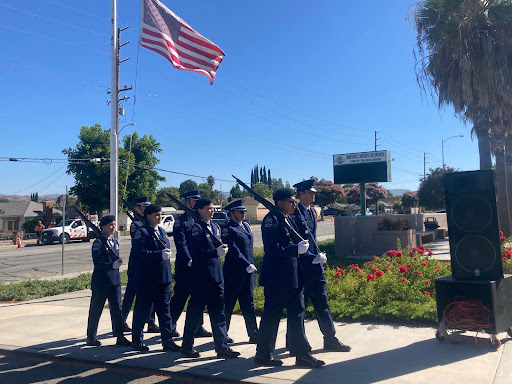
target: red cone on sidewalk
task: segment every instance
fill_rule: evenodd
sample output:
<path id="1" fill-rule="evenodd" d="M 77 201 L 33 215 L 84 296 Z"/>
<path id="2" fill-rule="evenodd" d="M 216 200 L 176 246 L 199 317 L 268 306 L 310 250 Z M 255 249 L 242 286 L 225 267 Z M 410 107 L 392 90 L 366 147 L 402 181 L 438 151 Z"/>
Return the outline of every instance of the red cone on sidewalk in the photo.
<path id="1" fill-rule="evenodd" d="M 17 246 L 18 248 L 22 248 L 23 246 L 21 242 L 21 239 L 18 233 L 17 236 Z"/>

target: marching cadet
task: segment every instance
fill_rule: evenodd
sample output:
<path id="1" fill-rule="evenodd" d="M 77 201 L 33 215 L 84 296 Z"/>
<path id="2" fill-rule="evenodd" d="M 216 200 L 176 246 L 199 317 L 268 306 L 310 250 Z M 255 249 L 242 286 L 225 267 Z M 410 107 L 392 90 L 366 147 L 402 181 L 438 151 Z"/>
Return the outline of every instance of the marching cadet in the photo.
<path id="1" fill-rule="evenodd" d="M 262 223 L 262 238 L 264 246 L 264 256 L 259 284 L 264 287 L 265 304 L 261 320 L 255 359 L 255 364 L 267 366 L 281 366 L 283 361 L 273 356 L 280 318 L 285 307 L 287 311 L 288 328 L 290 353 L 296 356 L 296 365 L 317 368 L 325 364 L 311 355 L 308 343 L 305 336 L 304 320 L 303 284 L 298 259 L 299 255 L 306 253 L 309 247 L 308 241 L 304 240 L 295 245 L 291 239 L 290 232 L 285 226 L 283 220 L 287 222 L 291 228 L 296 230 L 295 225 L 289 217 L 294 212 L 296 204 L 294 190 L 287 188 L 276 190 L 273 196 L 276 208 L 283 214 L 278 216 L 271 211 L 265 217 Z"/>
<path id="2" fill-rule="evenodd" d="M 254 272 L 257 270 L 254 264 L 253 245 L 253 235 L 249 225 L 245 221 L 246 207 L 242 204 L 245 202 L 241 199 L 232 202 L 223 208 L 230 214 L 230 220 L 222 230 L 222 242 L 227 245 L 229 250 L 226 255 L 223 267 L 225 290 L 224 298 L 227 329 L 229 330 L 230 321 L 234 307 L 238 299 L 245 322 L 246 328 L 249 338 L 249 343 L 257 344 L 258 331 L 255 313 L 254 300 L 253 294 L 254 288 Z M 228 336 L 228 344 L 234 341 Z"/>
<path id="3" fill-rule="evenodd" d="M 192 260 L 189 249 L 190 234 L 195 220 L 185 212 L 185 213 L 178 217 L 173 228 L 173 236 L 177 253 L 176 256 L 174 281 L 175 279 L 174 292 L 170 304 L 171 316 L 173 321 L 172 326 L 172 332 L 174 338 L 180 336 L 176 329 L 177 322 L 181 314 L 190 295 L 190 275 Z M 180 197 L 184 199 L 186 207 L 194 209 L 197 200 L 201 197 L 198 190 L 194 190 L 181 194 Z M 206 330 L 203 326 L 202 318 L 199 327 L 194 337 L 211 337 L 212 333 Z"/>
<path id="4" fill-rule="evenodd" d="M 315 200 L 316 189 L 314 187 L 314 180 L 305 180 L 294 185 L 298 193 L 300 202 L 294 212 L 295 222 L 298 228 L 298 233 L 304 238 L 309 240 L 309 247 L 306 253 L 299 256 L 300 266 L 304 281 L 304 295 L 306 303 L 309 297 L 311 299 L 320 329 L 324 337 L 324 349 L 331 351 L 348 352 L 352 349 L 338 340 L 335 335 L 335 329 L 328 301 L 326 283 L 326 279 L 323 268 L 323 264 L 327 261 L 325 254 L 321 252 L 317 245 L 316 238 L 317 223 L 316 214 L 311 205 Z"/>
<path id="5" fill-rule="evenodd" d="M 165 232 L 160 226 L 162 213 L 159 205 L 151 204 L 144 210 L 144 215 L 150 227 L 142 226 L 136 230 L 133 243 L 133 249 L 137 256 L 136 285 L 136 299 L 133 318 L 132 341 L 132 348 L 139 351 L 148 351 L 149 349 L 143 342 L 143 327 L 150 313 L 152 302 L 159 320 L 163 351 L 179 351 L 179 347 L 174 343 L 171 333 L 171 320 L 169 304 L 172 278 L 170 259 L 171 255 L 170 244 Z"/>
<path id="6" fill-rule="evenodd" d="M 187 308 L 185 326 L 181 352 L 185 356 L 191 358 L 197 358 L 201 355 L 193 348 L 194 336 L 202 318 L 205 306 L 207 307 L 213 332 L 214 343 L 217 356 L 223 358 L 237 358 L 241 353 L 232 350 L 227 344 L 226 318 L 224 312 L 224 283 L 220 257 L 224 256 L 228 250 L 225 245 L 215 246 L 211 236 L 207 231 L 207 227 L 215 237 L 220 237 L 220 227 L 215 223 L 211 221 L 214 210 L 212 200 L 205 198 L 197 199 L 195 207 L 203 221 L 194 223 L 192 228 L 189 248 L 192 259 L 190 275 L 191 283 L 191 295 Z"/>
<path id="7" fill-rule="evenodd" d="M 132 247 L 130 251 L 127 273 L 128 279 L 122 303 L 122 308 L 123 328 L 124 332 L 130 332 L 131 330 L 126 321 L 134 300 L 136 292 L 136 271 L 137 255 L 134 251 L 133 244 L 135 234 L 138 228 L 142 227 L 143 223 L 135 219 L 130 226 L 130 234 L 132 243 Z M 134 209 L 143 217 L 145 208 L 151 204 L 150 197 L 144 196 L 135 200 Z M 155 311 L 153 305 L 147 322 L 148 326 L 147 331 L 149 333 L 159 333 L 160 331 L 159 327 L 155 324 Z"/>
<path id="8" fill-rule="evenodd" d="M 103 309 L 106 300 L 108 299 L 112 324 L 113 334 L 117 338 L 116 345 L 123 346 L 129 346 L 132 344 L 123 336 L 123 323 L 121 315 L 121 285 L 119 269 L 123 261 L 119 257 L 119 246 L 117 240 L 112 236 L 116 228 L 115 216 L 109 215 L 101 218 L 99 225 L 107 240 L 108 244 L 103 244 L 99 238 L 96 238 L 92 247 L 92 255 L 94 266 L 91 282 L 91 287 L 92 293 L 89 312 L 87 332 L 86 344 L 90 346 L 100 346 L 101 342 L 97 338 L 97 331 L 98 325 Z M 108 250 L 109 246 L 118 258 L 113 257 Z"/>

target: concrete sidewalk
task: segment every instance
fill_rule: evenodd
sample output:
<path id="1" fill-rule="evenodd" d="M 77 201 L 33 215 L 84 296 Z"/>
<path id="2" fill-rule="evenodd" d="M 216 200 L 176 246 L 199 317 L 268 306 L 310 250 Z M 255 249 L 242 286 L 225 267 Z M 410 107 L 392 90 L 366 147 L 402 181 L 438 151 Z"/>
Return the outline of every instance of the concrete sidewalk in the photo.
<path id="1" fill-rule="evenodd" d="M 474 343 L 474 333 L 468 333 L 469 344 L 440 343 L 434 338 L 435 328 L 363 323 L 336 323 L 337 334 L 341 341 L 353 347 L 350 353 L 327 352 L 322 349 L 323 341 L 316 321 L 307 321 L 306 330 L 315 356 L 326 361 L 327 365 L 319 369 L 307 369 L 295 367 L 294 361 L 284 349 L 286 321 L 281 322 L 276 346 L 279 357 L 284 360 L 284 366 L 279 368 L 258 367 L 254 363 L 255 345 L 248 344 L 243 318 L 234 315 L 229 335 L 236 341 L 232 348 L 242 353 L 239 359 L 225 361 L 217 358 L 214 352 L 212 339 L 197 339 L 196 347 L 201 353 L 200 359 L 185 359 L 178 353 L 162 352 L 158 334 L 146 334 L 146 341 L 151 351 L 147 353 L 134 352 L 129 348 L 114 346 L 115 339 L 110 336 L 111 329 L 109 311 L 105 309 L 100 322 L 99 337 L 103 345 L 97 348 L 86 346 L 84 342 L 90 295 L 88 290 L 19 303 L 0 305 L 0 352 L 13 351 L 81 361 L 102 366 L 109 364 L 150 374 L 175 377 L 187 377 L 191 375 L 205 379 L 226 382 L 231 380 L 258 383 L 375 383 L 404 383 L 427 384 L 438 383 L 507 384 L 512 382 L 512 347 L 506 334 L 499 335 L 503 345 L 496 351 L 488 347 L 488 338 L 485 334 L 478 337 L 478 347 Z M 181 316 L 178 327 L 181 334 L 185 316 Z M 205 314 L 205 323 L 208 329 L 208 318 Z M 2 367 L 0 367 L 0 383 L 2 380 Z"/>

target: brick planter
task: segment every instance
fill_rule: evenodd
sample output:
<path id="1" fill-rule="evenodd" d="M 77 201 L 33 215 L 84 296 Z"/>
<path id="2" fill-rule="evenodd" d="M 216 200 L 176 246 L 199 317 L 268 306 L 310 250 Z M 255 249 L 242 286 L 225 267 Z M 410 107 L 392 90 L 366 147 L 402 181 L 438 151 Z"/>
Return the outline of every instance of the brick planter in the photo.
<path id="1" fill-rule="evenodd" d="M 416 229 L 410 229 L 408 230 L 380 230 L 372 231 L 372 252 L 376 255 L 380 256 L 381 255 L 389 250 L 396 249 L 397 239 L 400 239 L 402 248 L 404 248 L 407 246 L 416 247 Z"/>

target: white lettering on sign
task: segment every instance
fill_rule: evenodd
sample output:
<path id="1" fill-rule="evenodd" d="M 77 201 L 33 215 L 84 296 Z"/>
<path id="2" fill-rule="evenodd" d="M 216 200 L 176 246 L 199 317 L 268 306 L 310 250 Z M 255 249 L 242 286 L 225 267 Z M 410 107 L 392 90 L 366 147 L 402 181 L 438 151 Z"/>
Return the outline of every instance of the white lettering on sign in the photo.
<path id="1" fill-rule="evenodd" d="M 388 160 L 388 156 L 389 152 L 384 150 L 384 151 L 363 152 L 359 153 L 342 154 L 334 155 L 333 158 L 334 165 L 348 165 L 366 163 L 381 162 L 385 162 Z"/>

